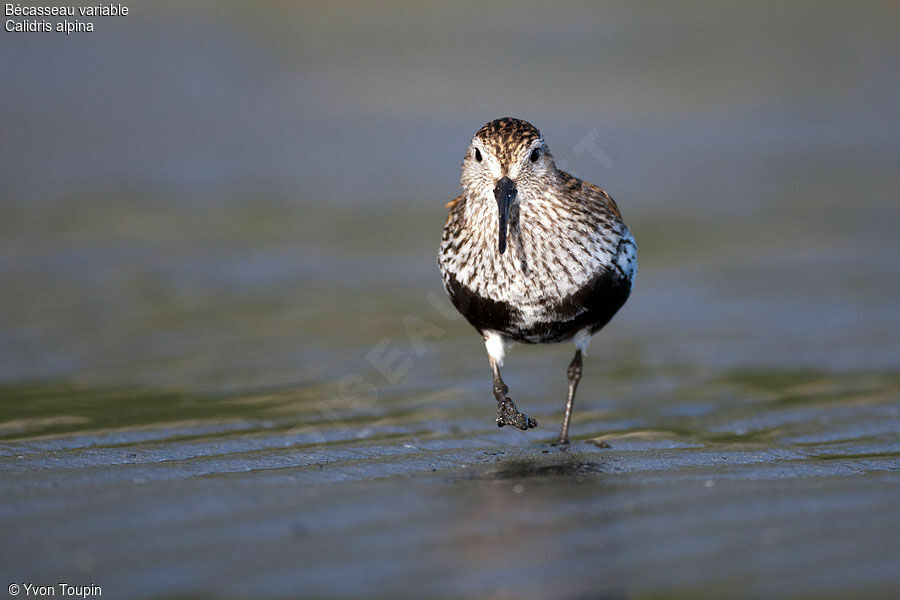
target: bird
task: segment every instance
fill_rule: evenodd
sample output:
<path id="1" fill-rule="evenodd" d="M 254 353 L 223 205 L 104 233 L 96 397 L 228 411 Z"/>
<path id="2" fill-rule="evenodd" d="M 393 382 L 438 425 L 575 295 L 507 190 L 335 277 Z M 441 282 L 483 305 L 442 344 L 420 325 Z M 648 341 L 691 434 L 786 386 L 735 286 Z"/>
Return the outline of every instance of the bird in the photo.
<path id="1" fill-rule="evenodd" d="M 576 391 L 582 375 L 583 357 L 591 337 L 607 324 L 629 298 L 637 270 L 636 243 L 613 198 L 601 187 L 580 179 L 558 168 L 540 130 L 527 121 L 505 116 L 487 123 L 474 134 L 461 164 L 460 195 L 448 203 L 449 214 L 443 228 L 438 257 L 443 286 L 454 306 L 483 337 L 493 376 L 493 392 L 498 408 L 497 424 L 526 430 L 537 427 L 537 421 L 518 410 L 500 373 L 507 347 L 515 342 L 531 344 L 574 341 L 575 353 L 567 371 L 568 391 L 558 445 L 568 446 L 570 422 Z"/>

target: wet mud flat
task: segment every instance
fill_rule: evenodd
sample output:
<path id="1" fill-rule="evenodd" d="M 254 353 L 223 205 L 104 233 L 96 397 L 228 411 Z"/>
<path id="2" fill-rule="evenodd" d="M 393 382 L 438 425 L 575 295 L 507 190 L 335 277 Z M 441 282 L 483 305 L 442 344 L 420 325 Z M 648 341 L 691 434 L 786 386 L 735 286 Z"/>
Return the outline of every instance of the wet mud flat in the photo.
<path id="1" fill-rule="evenodd" d="M 6 583 L 100 585 L 105 597 L 289 598 L 306 597 L 697 597 L 891 596 L 900 589 L 900 407 L 896 401 L 899 383 L 894 374 L 795 375 L 763 393 L 756 378 L 732 373 L 730 382 L 745 389 L 745 401 L 726 407 L 683 402 L 653 413 L 640 403 L 584 412 L 574 423 L 579 436 L 565 451 L 545 439 L 492 428 L 490 402 L 481 407 L 465 394 L 445 393 L 437 419 L 433 398 L 385 400 L 376 416 L 355 414 L 353 406 L 325 417 L 315 403 L 316 389 L 202 397 L 135 390 L 89 390 L 68 385 L 4 388 L 3 410 L 23 413 L 5 422 L 0 449 L 0 526 L 3 532 L 1 571 Z M 133 423 L 113 426 L 103 414 L 129 397 Z M 148 422 L 137 407 L 150 405 L 171 419 Z"/>

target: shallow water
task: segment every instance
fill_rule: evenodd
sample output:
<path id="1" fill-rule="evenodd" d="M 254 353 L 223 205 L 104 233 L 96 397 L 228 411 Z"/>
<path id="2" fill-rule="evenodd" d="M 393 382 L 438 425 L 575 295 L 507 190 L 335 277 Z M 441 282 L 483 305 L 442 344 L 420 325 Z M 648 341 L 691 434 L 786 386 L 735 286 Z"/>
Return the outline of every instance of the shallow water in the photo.
<path id="1" fill-rule="evenodd" d="M 872 5 L 849 13 L 837 5 L 794 5 L 766 15 L 737 5 L 711 13 L 698 4 L 674 14 L 617 5 L 515 13 L 488 28 L 468 10 L 447 8 L 437 17 L 411 8 L 377 28 L 366 9 L 273 12 L 228 2 L 214 15 L 163 2 L 86 38 L 0 38 L 13 59 L 1 67 L 20 84 L 6 90 L 0 172 L 6 185 L 0 210 L 0 582 L 101 585 L 105 597 L 828 597 L 897 595 L 900 580 L 900 237 L 900 177 L 896 10 Z M 503 371 L 512 399 L 541 425 L 528 433 L 497 427 L 486 356 L 476 333 L 454 313 L 440 288 L 435 257 L 445 202 L 455 195 L 459 161 L 470 135 L 487 118 L 509 111 L 537 121 L 560 163 L 611 190 L 638 241 L 640 266 L 632 298 L 588 350 L 567 451 L 553 446 L 562 415 L 570 345 L 511 348 Z M 534 36 L 521 52 L 498 51 L 485 66 L 474 60 L 485 31 L 509 36 L 525 27 Z M 40 59 L 57 76 L 91 59 L 106 68 L 54 88 L 24 66 Z M 549 78 L 542 96 L 522 76 L 537 63 Z M 90 100 L 85 113 L 46 110 Z M 576 77 L 576 69 L 597 69 L 595 78 Z M 480 17 L 507 16 L 499 4 Z M 484 89 L 484 98 L 450 91 Z"/>

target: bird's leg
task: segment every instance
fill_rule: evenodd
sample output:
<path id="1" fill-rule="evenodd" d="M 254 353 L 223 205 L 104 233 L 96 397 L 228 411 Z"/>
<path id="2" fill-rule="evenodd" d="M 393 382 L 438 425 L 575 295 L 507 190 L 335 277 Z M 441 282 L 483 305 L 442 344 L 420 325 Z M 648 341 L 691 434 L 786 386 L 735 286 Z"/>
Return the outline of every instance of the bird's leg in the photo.
<path id="1" fill-rule="evenodd" d="M 511 425 L 523 430 L 537 427 L 537 421 L 520 412 L 510 398 L 506 396 L 508 388 L 501 378 L 497 362 L 491 356 L 490 361 L 493 374 L 493 390 L 498 406 L 498 416 L 496 421 L 499 428 L 507 425 Z"/>
<path id="2" fill-rule="evenodd" d="M 582 353 L 581 349 L 576 349 L 575 355 L 568 368 L 568 378 L 569 384 L 567 401 L 565 415 L 558 443 L 561 445 L 569 444 L 568 433 L 571 415 L 576 390 L 581 377 L 582 367 Z"/>

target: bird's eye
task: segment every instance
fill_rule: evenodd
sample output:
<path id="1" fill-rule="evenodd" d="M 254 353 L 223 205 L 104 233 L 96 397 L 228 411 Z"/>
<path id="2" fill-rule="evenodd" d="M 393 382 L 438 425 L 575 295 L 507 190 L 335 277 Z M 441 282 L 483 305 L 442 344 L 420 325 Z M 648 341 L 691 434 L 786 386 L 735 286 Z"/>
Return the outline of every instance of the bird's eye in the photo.
<path id="1" fill-rule="evenodd" d="M 481 162 L 482 160 L 482 156 L 479 149 L 476 148 L 475 151 L 474 155 L 475 159 L 477 162 Z"/>
<path id="2" fill-rule="evenodd" d="M 530 155 L 530 161 L 534 163 L 535 162 L 537 162 L 540 156 L 540 152 L 538 148 L 534 148 L 536 149 L 533 149 Z"/>

